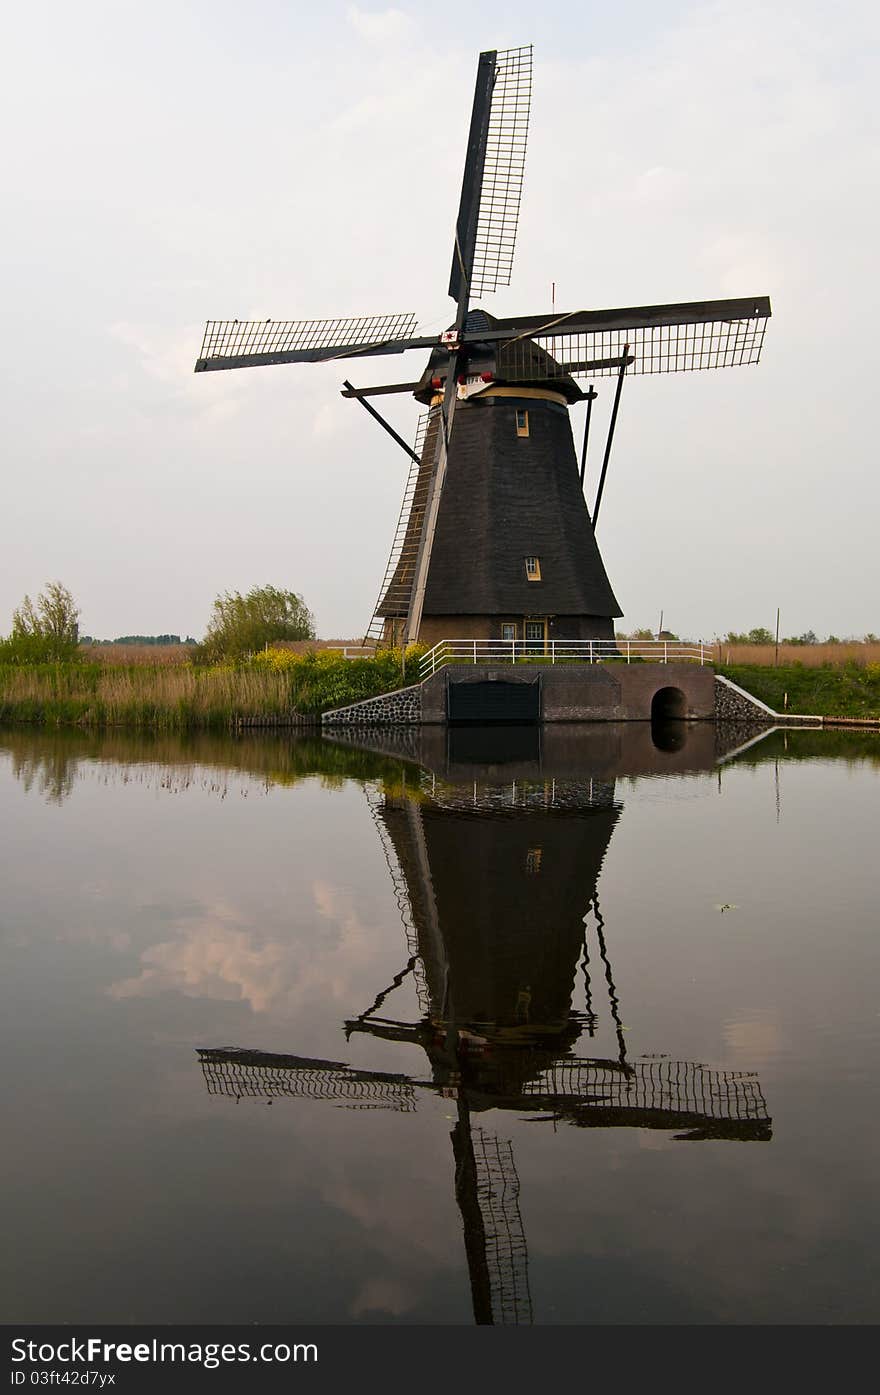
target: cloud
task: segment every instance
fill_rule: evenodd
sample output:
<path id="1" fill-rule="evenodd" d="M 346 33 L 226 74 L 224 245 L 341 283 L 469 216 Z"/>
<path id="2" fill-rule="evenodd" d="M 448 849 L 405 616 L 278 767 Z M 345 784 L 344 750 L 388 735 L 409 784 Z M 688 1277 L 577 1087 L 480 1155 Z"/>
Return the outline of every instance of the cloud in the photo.
<path id="1" fill-rule="evenodd" d="M 352 5 L 347 9 L 347 17 L 351 25 L 360 36 L 370 42 L 387 42 L 405 38 L 410 34 L 413 26 L 413 18 L 395 7 L 380 11 L 367 11 Z"/>
<path id="2" fill-rule="evenodd" d="M 286 1013 L 317 999 L 348 1003 L 353 1000 L 373 965 L 376 932 L 361 921 L 350 893 L 325 882 L 315 882 L 312 891 L 315 909 L 326 926 L 325 934 L 277 939 L 257 932 L 243 913 L 227 903 L 216 903 L 174 922 L 171 936 L 142 951 L 140 973 L 112 984 L 106 991 L 116 999 L 149 997 L 166 992 L 176 992 L 190 998 L 247 1003 L 256 1015 L 283 1008 Z"/>

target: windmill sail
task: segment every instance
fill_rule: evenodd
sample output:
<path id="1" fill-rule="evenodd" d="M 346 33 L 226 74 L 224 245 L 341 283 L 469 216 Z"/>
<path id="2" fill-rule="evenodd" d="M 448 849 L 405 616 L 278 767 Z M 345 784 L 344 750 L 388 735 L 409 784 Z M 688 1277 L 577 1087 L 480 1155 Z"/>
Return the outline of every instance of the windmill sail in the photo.
<path id="1" fill-rule="evenodd" d="M 418 461 L 413 459 L 410 463 L 398 520 L 385 572 L 373 616 L 365 636 L 365 642 L 381 640 L 386 630 L 386 621 L 405 621 L 410 606 L 417 557 L 430 481 L 436 429 L 436 411 L 434 430 L 428 442 L 431 413 L 425 412 L 419 417 L 413 449 Z"/>
<path id="2" fill-rule="evenodd" d="M 388 1109 L 410 1113 L 416 1108 L 414 1087 L 407 1077 L 388 1073 L 359 1071 L 343 1063 L 303 1057 L 237 1049 L 199 1048 L 198 1054 L 207 1093 L 239 1099 L 249 1097 L 268 1099 L 284 1097 L 303 1097 L 333 1101 L 355 1108 Z"/>
<path id="3" fill-rule="evenodd" d="M 531 1325 L 533 1318 L 529 1283 L 528 1251 L 519 1203 L 520 1185 L 511 1143 L 477 1127 L 473 1134 L 473 1147 L 477 1201 L 481 1214 L 492 1321 L 494 1325 Z"/>
<path id="4" fill-rule="evenodd" d="M 412 342 L 417 318 L 411 313 L 395 313 L 376 316 L 297 321 L 277 320 L 224 320 L 207 322 L 200 354 L 194 371 L 199 372 L 298 362 L 319 362 L 371 352 L 387 353 L 402 352 L 407 348 L 434 345 L 436 338 Z"/>
<path id="5" fill-rule="evenodd" d="M 471 298 L 510 284 L 520 206 L 528 134 L 532 79 L 532 45 L 481 55 L 464 176 L 449 290 L 450 297 L 460 300 L 463 274 L 466 278 Z M 487 108 L 487 67 L 491 64 L 493 71 L 490 100 Z"/>
<path id="6" fill-rule="evenodd" d="M 525 382 L 547 378 L 547 357 L 558 367 L 561 376 L 592 378 L 617 374 L 622 357 L 627 354 L 628 374 L 641 375 L 737 366 L 759 362 L 771 308 L 768 296 L 580 312 L 551 317 L 523 317 L 495 322 L 494 335 L 508 331 L 510 338 L 497 344 L 498 376 Z"/>

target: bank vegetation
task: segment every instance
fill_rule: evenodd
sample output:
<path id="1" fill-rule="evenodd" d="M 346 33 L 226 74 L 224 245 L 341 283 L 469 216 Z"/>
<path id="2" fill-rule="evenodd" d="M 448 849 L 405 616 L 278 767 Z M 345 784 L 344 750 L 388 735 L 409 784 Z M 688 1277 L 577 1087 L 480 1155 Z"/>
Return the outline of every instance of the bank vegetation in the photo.
<path id="1" fill-rule="evenodd" d="M 392 690 L 416 680 L 418 651 L 409 651 L 405 662 L 400 650 L 389 650 L 370 658 L 346 659 L 341 653 L 327 650 L 299 655 L 270 649 L 250 658 L 218 663 L 107 664 L 83 658 L 54 663 L 4 663 L 0 655 L 0 721 L 88 727 L 116 727 L 176 731 L 316 721 L 322 711 Z"/>

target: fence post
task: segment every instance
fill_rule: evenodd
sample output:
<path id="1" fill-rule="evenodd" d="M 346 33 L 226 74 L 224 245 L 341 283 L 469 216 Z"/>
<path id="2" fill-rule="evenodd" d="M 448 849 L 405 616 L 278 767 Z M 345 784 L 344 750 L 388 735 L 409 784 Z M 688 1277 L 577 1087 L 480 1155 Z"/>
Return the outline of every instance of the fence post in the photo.
<path id="1" fill-rule="evenodd" d="M 594 662 L 594 658 L 593 641 L 592 638 L 589 642 L 589 663 L 592 665 Z"/>
<path id="2" fill-rule="evenodd" d="M 627 663 L 630 664 L 630 645 L 631 641 L 627 640 Z"/>
<path id="3" fill-rule="evenodd" d="M 664 641 L 664 661 L 663 659 L 664 664 L 668 663 L 668 641 Z"/>
<path id="4" fill-rule="evenodd" d="M 516 641 L 515 637 L 511 639 L 511 663 L 515 665 L 515 660 L 516 656 L 515 651 Z"/>
<path id="5" fill-rule="evenodd" d="M 551 663 L 555 665 L 555 640 L 551 640 Z"/>
<path id="6" fill-rule="evenodd" d="M 473 662 L 476 666 L 477 660 L 477 641 L 475 638 L 473 641 Z"/>

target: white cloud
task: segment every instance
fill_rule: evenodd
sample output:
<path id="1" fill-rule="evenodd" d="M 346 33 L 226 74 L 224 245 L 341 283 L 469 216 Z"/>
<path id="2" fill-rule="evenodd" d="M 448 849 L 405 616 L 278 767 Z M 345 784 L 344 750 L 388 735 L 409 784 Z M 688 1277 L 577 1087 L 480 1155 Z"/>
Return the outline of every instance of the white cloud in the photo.
<path id="1" fill-rule="evenodd" d="M 395 8 L 390 8 L 380 11 L 367 11 L 353 5 L 347 9 L 347 16 L 350 24 L 361 37 L 371 42 L 387 42 L 400 39 L 409 35 L 413 26 L 412 18 L 404 12 Z"/>
<path id="2" fill-rule="evenodd" d="M 357 986 L 372 968 L 376 933 L 361 921 L 350 893 L 321 880 L 313 885 L 314 908 L 327 924 L 325 934 L 316 944 L 297 939 L 280 940 L 259 934 L 240 910 L 225 902 L 204 907 L 198 914 L 186 916 L 171 924 L 169 937 L 142 951 L 140 973 L 111 985 L 109 995 L 119 999 L 146 997 L 172 991 L 191 998 L 247 1003 L 256 1015 L 283 1008 L 288 1013 L 315 1000 L 349 1003 L 357 997 Z"/>

